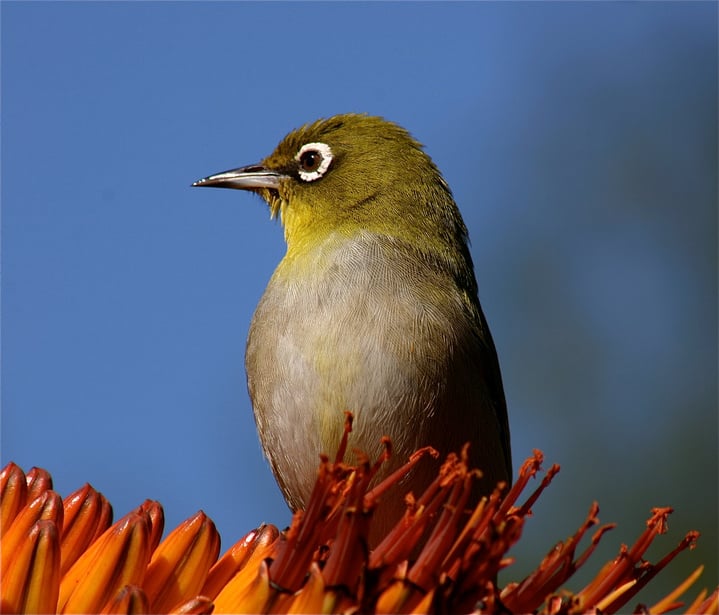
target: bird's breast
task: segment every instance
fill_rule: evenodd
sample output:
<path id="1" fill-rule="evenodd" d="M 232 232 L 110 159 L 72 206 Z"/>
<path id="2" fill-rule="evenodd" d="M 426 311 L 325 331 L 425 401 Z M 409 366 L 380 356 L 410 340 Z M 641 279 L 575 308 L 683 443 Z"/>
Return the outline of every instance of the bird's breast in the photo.
<path id="1" fill-rule="evenodd" d="M 448 372 L 457 368 L 474 343 L 472 315 L 452 277 L 437 267 L 430 266 L 401 244 L 369 240 L 337 242 L 298 257 L 290 254 L 280 263 L 257 307 L 250 329 L 246 358 L 249 389 L 265 451 L 289 450 L 302 445 L 313 451 L 333 454 L 341 434 L 344 409 L 356 413 L 352 444 L 374 456 L 379 455 L 381 435 L 390 435 L 396 449 L 412 451 L 417 445 L 418 430 L 405 428 L 431 414 L 449 379 Z M 270 461 L 275 465 L 292 466 L 292 460 Z M 316 465 L 317 455 L 309 455 L 310 464 Z"/>

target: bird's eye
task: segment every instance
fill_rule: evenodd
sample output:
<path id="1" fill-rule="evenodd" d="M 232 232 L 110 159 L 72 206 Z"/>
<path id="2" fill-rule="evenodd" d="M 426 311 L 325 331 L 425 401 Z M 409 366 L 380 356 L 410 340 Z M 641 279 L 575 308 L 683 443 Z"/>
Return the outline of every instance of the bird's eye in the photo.
<path id="1" fill-rule="evenodd" d="M 312 182 L 322 177 L 328 170 L 333 159 L 333 154 L 331 148 L 326 143 L 309 143 L 302 146 L 295 157 L 298 164 L 298 173 L 301 180 L 308 182 Z"/>
<path id="2" fill-rule="evenodd" d="M 304 171 L 309 172 L 316 171 L 319 167 L 323 159 L 321 154 L 318 151 L 310 150 L 304 152 L 301 156 L 299 161 L 300 165 Z"/>

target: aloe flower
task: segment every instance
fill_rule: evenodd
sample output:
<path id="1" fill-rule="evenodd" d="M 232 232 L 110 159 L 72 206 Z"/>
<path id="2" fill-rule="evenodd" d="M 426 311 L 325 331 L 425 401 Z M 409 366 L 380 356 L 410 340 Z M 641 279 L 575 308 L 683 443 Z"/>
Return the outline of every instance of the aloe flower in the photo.
<path id="1" fill-rule="evenodd" d="M 112 508 L 103 495 L 87 484 L 63 500 L 53 489 L 50 474 L 36 467 L 26 473 L 10 462 L 0 474 L 0 612 L 5 613 L 411 613 L 525 613 L 554 614 L 634 612 L 660 614 L 682 609 L 688 613 L 719 613 L 719 588 L 700 591 L 691 602 L 679 602 L 700 577 L 702 566 L 655 605 L 632 605 L 633 597 L 680 552 L 693 547 L 699 534 L 691 531 L 664 557 L 653 565 L 643 558 L 654 538 L 665 533 L 669 508 L 654 509 L 644 531 L 631 547 L 622 547 L 614 559 L 600 567 L 593 580 L 574 594 L 562 588 L 579 567 L 587 566 L 593 551 L 612 525 L 598 526 L 587 548 L 578 553 L 579 542 L 598 522 L 598 506 L 593 504 L 585 521 L 573 535 L 552 549 L 528 577 L 500 588 L 495 582 L 499 570 L 512 565 L 505 553 L 518 541 L 529 510 L 559 470 L 551 466 L 536 489 L 527 495 L 529 481 L 541 472 L 542 454 L 537 451 L 523 465 L 513 487 L 500 486 L 471 512 L 464 509 L 476 471 L 467 468 L 465 455 L 450 455 L 429 490 L 415 499 L 409 495 L 406 515 L 371 554 L 365 549 L 375 503 L 427 450 L 419 451 L 402 470 L 370 490 L 370 484 L 382 460 L 372 465 L 366 459 L 354 467 L 322 458 L 316 484 L 306 510 L 296 513 L 287 532 L 268 525 L 255 528 L 218 558 L 221 539 L 212 521 L 200 511 L 163 537 L 164 517 L 161 504 L 148 500 L 112 524 Z M 352 423 L 348 421 L 342 451 Z"/>

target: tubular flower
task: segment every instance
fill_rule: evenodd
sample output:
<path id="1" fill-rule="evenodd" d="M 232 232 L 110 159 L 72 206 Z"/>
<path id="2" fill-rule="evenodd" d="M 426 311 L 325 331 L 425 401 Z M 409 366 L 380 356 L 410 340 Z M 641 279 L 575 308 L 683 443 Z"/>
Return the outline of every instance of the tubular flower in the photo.
<path id="1" fill-rule="evenodd" d="M 221 539 L 212 521 L 200 511 L 161 539 L 165 518 L 158 502 L 147 501 L 112 525 L 112 509 L 104 497 L 87 484 L 63 500 L 53 490 L 49 473 L 35 468 L 26 474 L 12 462 L 0 472 L 1 563 L 0 604 L 1 613 L 346 613 L 534 613 L 550 615 L 624 611 L 637 593 L 680 552 L 693 547 L 699 534 L 691 531 L 656 565 L 643 558 L 654 538 L 665 533 L 669 508 L 654 509 L 643 533 L 631 547 L 621 547 L 617 557 L 600 568 L 593 580 L 575 594 L 563 588 L 572 575 L 585 564 L 612 525 L 599 526 L 586 549 L 577 555 L 580 542 L 598 522 L 598 506 L 593 503 L 585 521 L 570 538 L 557 544 L 525 579 L 497 587 L 497 572 L 513 563 L 505 554 L 518 539 L 533 504 L 555 477 L 559 466 L 551 466 L 536 489 L 527 495 L 529 481 L 541 472 L 542 454 L 537 451 L 524 463 L 512 488 L 500 485 L 471 512 L 464 509 L 476 471 L 467 468 L 465 451 L 446 460 L 433 484 L 416 499 L 408 495 L 406 515 L 371 554 L 366 547 L 374 505 L 383 492 L 396 486 L 404 472 L 398 472 L 370 491 L 369 486 L 383 459 L 372 465 L 365 457 L 356 467 L 322 458 L 315 488 L 306 510 L 296 513 L 288 530 L 281 532 L 268 524 L 251 531 L 218 559 Z M 702 566 L 655 605 L 636 605 L 633 612 L 661 614 L 680 609 L 693 613 L 719 613 L 719 588 L 701 592 L 687 604 L 680 601 L 701 575 Z M 421 451 L 402 469 L 406 471 L 430 451 Z M 352 423 L 348 419 L 342 450 Z"/>

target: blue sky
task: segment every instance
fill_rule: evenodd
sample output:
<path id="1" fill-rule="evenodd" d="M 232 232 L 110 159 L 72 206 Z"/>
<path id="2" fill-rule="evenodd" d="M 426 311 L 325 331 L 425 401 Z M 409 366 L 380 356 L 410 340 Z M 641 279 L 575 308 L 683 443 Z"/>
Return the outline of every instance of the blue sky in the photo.
<path id="1" fill-rule="evenodd" d="M 671 537 L 660 543 L 668 551 L 689 528 L 703 531 L 702 547 L 676 564 L 679 576 L 705 562 L 705 585 L 716 585 L 717 445 L 717 193 L 717 3 L 440 3 L 4 2 L 2 14 L 2 461 L 48 468 L 63 496 L 89 481 L 112 501 L 117 518 L 149 497 L 162 502 L 170 528 L 202 507 L 216 522 L 226 547 L 263 521 L 285 526 L 291 519 L 259 448 L 245 383 L 243 348 L 254 306 L 284 250 L 282 231 L 259 198 L 239 192 L 190 189 L 198 177 L 262 159 L 288 131 L 310 120 L 352 110 L 382 115 L 410 129 L 444 171 L 469 227 L 481 298 L 503 365 L 516 466 L 536 447 L 563 467 L 528 528 L 515 574 L 531 569 L 545 551 L 579 525 L 593 499 L 601 502 L 601 518 L 621 525 L 607 540 L 606 558 L 639 533 L 652 505 L 675 506 Z"/>

